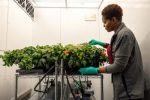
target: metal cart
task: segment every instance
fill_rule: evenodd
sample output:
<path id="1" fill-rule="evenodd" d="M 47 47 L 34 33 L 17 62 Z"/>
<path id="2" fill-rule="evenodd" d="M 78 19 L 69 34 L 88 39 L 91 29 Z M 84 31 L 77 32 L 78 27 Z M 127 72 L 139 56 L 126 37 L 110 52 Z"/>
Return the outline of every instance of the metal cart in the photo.
<path id="1" fill-rule="evenodd" d="M 18 94 L 18 80 L 20 77 L 27 78 L 37 78 L 39 79 L 39 83 L 34 87 L 37 88 L 37 86 L 39 90 L 35 90 L 41 92 L 42 92 L 41 90 L 42 86 L 41 88 L 41 83 L 40 83 L 42 79 L 43 81 L 44 77 L 48 79 L 50 78 L 48 77 L 54 78 L 55 80 L 54 84 L 55 82 L 55 84 L 59 84 L 59 86 L 57 85 L 53 88 L 55 88 L 55 93 L 54 91 L 55 95 L 55 100 L 67 100 L 63 98 L 66 97 L 63 95 L 66 95 L 64 89 L 65 91 L 67 87 L 65 81 L 64 81 L 68 76 L 68 78 L 77 77 L 83 77 L 87 79 L 90 78 L 100 78 L 100 87 L 101 85 L 100 92 L 101 100 L 104 100 L 103 80 L 103 76 L 102 74 L 94 75 L 82 75 L 71 73 L 70 73 L 67 75 L 65 74 L 63 65 L 62 62 L 60 66 L 59 67 L 56 63 L 55 70 L 56 71 L 52 74 L 47 74 L 47 75 L 41 70 L 33 70 L 29 71 L 23 70 L 17 70 L 15 76 L 16 80 L 15 87 L 15 100 L 20 100 L 17 98 Z M 37 95 L 39 96 L 40 99 L 41 94 Z M 57 79 L 60 78 L 60 81 Z M 50 80 L 46 81 L 49 82 L 49 81 Z M 42 99 L 45 100 L 47 99 Z M 74 100 L 73 98 L 72 100 Z M 79 100 L 78 98 L 77 100 Z M 48 85 L 47 86 L 48 88 Z M 48 93 L 47 94 L 48 96 Z"/>

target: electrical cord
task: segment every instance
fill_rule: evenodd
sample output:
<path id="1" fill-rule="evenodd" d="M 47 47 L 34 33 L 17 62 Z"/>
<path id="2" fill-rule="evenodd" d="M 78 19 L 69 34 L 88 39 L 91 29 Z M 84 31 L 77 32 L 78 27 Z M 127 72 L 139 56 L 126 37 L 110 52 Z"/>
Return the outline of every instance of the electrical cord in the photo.
<path id="1" fill-rule="evenodd" d="M 82 82 L 81 84 L 81 79 L 79 75 L 79 81 L 81 85 L 81 91 L 80 89 L 82 96 L 83 97 L 84 92 Z"/>
<path id="2" fill-rule="evenodd" d="M 68 78 L 67 71 L 65 70 L 67 82 L 70 89 L 72 95 L 74 99 L 75 100 L 76 100 L 76 98 L 73 92 L 73 89 L 72 89 Z"/>
<path id="3" fill-rule="evenodd" d="M 72 77 L 73 81 L 78 85 L 80 89 L 84 89 L 83 88 L 82 84 L 77 83 L 79 82 L 82 83 L 80 82 L 81 80 L 78 81 L 74 79 L 73 75 Z"/>
<path id="4" fill-rule="evenodd" d="M 36 89 L 37 87 L 43 80 L 54 67 L 53 65 L 44 75 L 39 81 L 34 88 L 34 91 L 38 92 L 47 93 L 44 91 L 38 90 Z"/>
<path id="5" fill-rule="evenodd" d="M 82 86 L 80 75 L 79 78 L 80 85 L 77 81 L 77 79 L 76 81 L 72 75 L 72 80 L 73 78 L 74 82 L 76 82 L 76 85 L 77 83 L 81 92 L 83 98 L 84 92 L 84 91 L 83 84 Z M 87 77 L 87 81 L 84 82 L 87 82 L 88 80 L 88 79 Z"/>
<path id="6" fill-rule="evenodd" d="M 47 93 L 49 80 L 49 75 L 48 78 L 46 82 L 46 86 L 44 92 Z"/>
<path id="7" fill-rule="evenodd" d="M 8 0 L 8 4 L 7 13 L 7 24 L 6 29 L 7 27 L 6 32 L 6 36 L 5 40 L 6 38 L 6 44 L 4 52 L 6 50 L 7 52 L 8 46 L 8 30 L 9 26 L 8 28 L 9 22 L 9 14 L 10 6 L 9 8 L 10 2 L 9 0 Z"/>
<path id="8" fill-rule="evenodd" d="M 83 97 L 84 93 L 84 89 L 82 84 L 81 82 L 80 75 L 79 78 L 80 85 L 77 81 L 77 79 L 76 81 L 72 75 L 73 80 L 78 84 L 82 97 Z"/>

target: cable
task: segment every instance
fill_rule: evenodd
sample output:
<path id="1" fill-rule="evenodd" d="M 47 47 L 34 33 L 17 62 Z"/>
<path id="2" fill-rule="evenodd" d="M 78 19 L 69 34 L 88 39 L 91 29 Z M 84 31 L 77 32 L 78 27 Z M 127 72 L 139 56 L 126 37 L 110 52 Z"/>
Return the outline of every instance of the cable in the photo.
<path id="1" fill-rule="evenodd" d="M 54 67 L 53 65 L 44 75 L 39 81 L 34 88 L 34 91 L 39 92 L 46 93 L 42 91 L 36 89 L 37 87 L 43 80 L 47 75 Z"/>
<path id="2" fill-rule="evenodd" d="M 100 33 L 101 29 L 99 28 L 101 27 L 100 23 L 101 23 L 99 18 L 98 17 L 98 21 L 99 33 L 99 38 L 98 38 L 100 41 L 100 35 L 101 37 Z M 99 12 L 101 11 L 99 11 L 104 1 L 105 0 L 102 0 L 100 3 L 99 7 L 98 8 L 98 16 L 100 16 Z"/>
<path id="3" fill-rule="evenodd" d="M 100 4 L 98 8 L 99 10 L 101 6 L 104 0 L 103 0 L 100 2 Z"/>
<path id="4" fill-rule="evenodd" d="M 44 92 L 47 93 L 47 91 L 49 87 L 48 88 L 49 79 L 49 75 L 48 78 L 46 82 L 46 86 Z"/>
<path id="5" fill-rule="evenodd" d="M 76 98 L 74 94 L 70 84 L 69 81 L 68 76 L 66 70 L 65 70 L 67 82 L 71 92 L 74 99 L 75 100 L 76 100 Z"/>
<path id="6" fill-rule="evenodd" d="M 6 52 L 8 48 L 8 30 L 9 18 L 9 4 L 10 6 L 9 0 L 8 0 L 8 4 L 7 13 L 7 25 L 6 29 L 7 27 L 6 32 L 6 42 L 5 40 L 6 43 L 5 48 Z"/>
<path id="7" fill-rule="evenodd" d="M 81 89 L 82 97 L 83 97 L 84 92 L 82 83 L 81 82 L 80 75 L 79 77 L 79 81 L 81 85 Z"/>
<path id="8" fill-rule="evenodd" d="M 78 84 L 78 85 L 81 91 L 81 88 L 83 91 L 83 87 L 81 83 L 81 80 L 79 81 L 80 83 L 80 85 L 77 80 L 76 81 L 72 75 L 72 77 L 73 79 L 76 84 Z"/>

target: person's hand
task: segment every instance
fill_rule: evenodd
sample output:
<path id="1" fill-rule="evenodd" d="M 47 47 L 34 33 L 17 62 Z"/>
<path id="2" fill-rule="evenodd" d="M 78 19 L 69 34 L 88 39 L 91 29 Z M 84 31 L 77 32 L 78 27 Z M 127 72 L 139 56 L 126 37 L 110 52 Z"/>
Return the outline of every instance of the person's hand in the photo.
<path id="1" fill-rule="evenodd" d="M 96 40 L 93 39 L 89 41 L 89 44 L 92 45 L 97 45 L 97 40 Z"/>
<path id="2" fill-rule="evenodd" d="M 80 67 L 79 72 L 82 74 L 98 74 L 98 72 L 99 68 L 97 67 L 89 66 L 91 67 L 81 68 Z"/>
<path id="3" fill-rule="evenodd" d="M 92 45 L 98 45 L 96 44 L 103 46 L 103 42 L 92 39 L 93 40 L 89 41 L 89 44 Z"/>

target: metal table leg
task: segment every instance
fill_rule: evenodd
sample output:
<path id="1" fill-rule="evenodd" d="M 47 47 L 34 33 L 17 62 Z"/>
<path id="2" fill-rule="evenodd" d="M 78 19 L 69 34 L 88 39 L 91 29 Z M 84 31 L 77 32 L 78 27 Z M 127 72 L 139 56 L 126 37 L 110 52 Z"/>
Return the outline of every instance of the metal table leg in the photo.
<path id="1" fill-rule="evenodd" d="M 103 83 L 103 75 L 101 75 L 101 100 L 104 100 L 104 96 Z"/>
<path id="2" fill-rule="evenodd" d="M 57 89 L 58 91 L 57 85 L 58 87 L 58 74 L 57 76 L 58 72 L 57 74 L 58 69 L 56 65 L 55 68 L 55 100 L 57 100 L 57 95 L 58 97 L 57 91 L 58 93 Z"/>
<path id="3" fill-rule="evenodd" d="M 17 100 L 18 88 L 18 81 L 19 73 L 16 73 L 15 76 L 15 82 L 16 80 L 15 85 L 15 100 Z"/>
<path id="4" fill-rule="evenodd" d="M 60 100 L 63 100 L 63 95 L 64 91 L 63 93 L 64 89 L 64 81 L 63 68 L 63 60 L 61 58 L 61 66 L 60 64 L 61 70 L 61 96 Z"/>
<path id="5" fill-rule="evenodd" d="M 41 99 L 41 94 L 42 93 L 38 92 L 38 100 L 39 100 L 40 97 Z M 42 90 L 41 87 L 41 81 L 39 84 L 39 90 L 41 91 Z M 39 74 L 39 82 L 41 80 L 41 76 Z"/>

